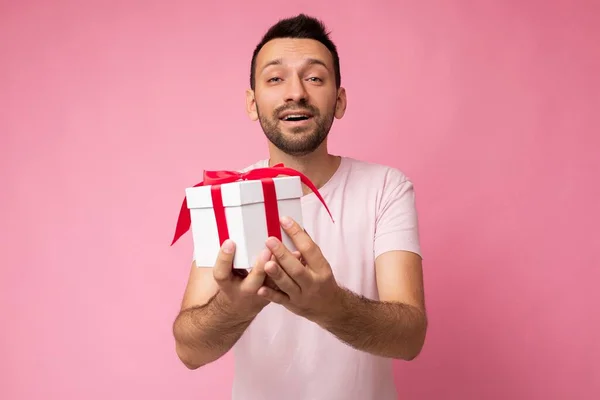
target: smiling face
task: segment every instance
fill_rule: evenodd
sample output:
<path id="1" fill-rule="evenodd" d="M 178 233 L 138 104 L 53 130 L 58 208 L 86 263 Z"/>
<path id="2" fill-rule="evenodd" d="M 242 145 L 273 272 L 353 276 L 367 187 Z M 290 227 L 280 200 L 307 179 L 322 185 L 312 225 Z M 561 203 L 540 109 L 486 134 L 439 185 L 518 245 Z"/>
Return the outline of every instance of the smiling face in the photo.
<path id="1" fill-rule="evenodd" d="M 265 135 L 277 148 L 289 155 L 298 156 L 309 154 L 319 148 L 326 139 L 335 118 L 341 118 L 345 111 L 346 101 L 344 88 L 337 89 L 332 57 L 328 49 L 318 41 L 310 39 L 275 39 L 266 43 L 257 55 L 255 71 L 255 91 L 247 90 L 247 111 L 252 120 L 259 120 Z"/>

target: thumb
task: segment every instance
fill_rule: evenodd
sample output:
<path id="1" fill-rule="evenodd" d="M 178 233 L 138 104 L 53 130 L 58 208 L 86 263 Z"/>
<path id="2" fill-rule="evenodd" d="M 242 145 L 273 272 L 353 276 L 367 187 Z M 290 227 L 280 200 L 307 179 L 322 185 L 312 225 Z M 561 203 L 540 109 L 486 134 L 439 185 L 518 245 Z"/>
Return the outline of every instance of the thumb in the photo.
<path id="1" fill-rule="evenodd" d="M 218 285 L 222 287 L 226 286 L 231 283 L 233 276 L 233 261 L 235 250 L 235 243 L 228 239 L 222 245 L 220 249 L 215 263 L 213 269 L 213 276 Z"/>

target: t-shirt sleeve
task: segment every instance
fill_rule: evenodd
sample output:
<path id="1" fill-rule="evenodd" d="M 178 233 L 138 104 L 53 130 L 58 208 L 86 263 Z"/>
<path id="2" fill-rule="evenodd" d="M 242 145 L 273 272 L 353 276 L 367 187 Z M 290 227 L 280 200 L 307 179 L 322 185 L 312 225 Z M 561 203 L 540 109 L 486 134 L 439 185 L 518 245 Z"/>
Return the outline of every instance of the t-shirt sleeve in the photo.
<path id="1" fill-rule="evenodd" d="M 377 257 L 381 254 L 390 251 L 399 250 L 410 251 L 422 256 L 419 235 L 419 230 L 414 188 L 413 183 L 399 171 L 391 170 L 386 179 L 378 212 L 376 223 L 374 243 L 374 256 Z"/>

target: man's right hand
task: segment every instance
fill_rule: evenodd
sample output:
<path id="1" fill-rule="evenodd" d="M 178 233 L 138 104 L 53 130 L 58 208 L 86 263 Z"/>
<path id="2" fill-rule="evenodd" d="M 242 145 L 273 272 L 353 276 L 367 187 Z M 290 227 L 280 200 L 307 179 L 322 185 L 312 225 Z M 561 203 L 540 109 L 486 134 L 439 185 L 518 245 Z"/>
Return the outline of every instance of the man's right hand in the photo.
<path id="1" fill-rule="evenodd" d="M 276 285 L 266 274 L 264 269 L 265 263 L 275 258 L 267 248 L 258 256 L 250 273 L 243 269 L 233 269 L 233 262 L 235 251 L 235 244 L 228 240 L 223 245 L 212 268 L 198 267 L 193 261 L 180 312 L 175 321 L 173 329 L 177 345 L 177 354 L 188 368 L 194 369 L 216 360 L 232 348 L 250 323 L 270 301 L 257 294 L 262 285 L 277 289 Z M 300 259 L 299 253 L 292 253 Z"/>
<path id="2" fill-rule="evenodd" d="M 265 263 L 272 259 L 272 253 L 266 247 L 263 251 L 257 258 L 253 267 L 249 273 L 239 274 L 232 268 L 235 251 L 235 243 L 230 240 L 226 240 L 222 245 L 213 269 L 213 276 L 222 294 L 219 299 L 227 309 L 243 318 L 253 318 L 270 302 L 257 295 L 259 288 L 265 284 L 265 279 L 267 276 L 264 270 Z"/>

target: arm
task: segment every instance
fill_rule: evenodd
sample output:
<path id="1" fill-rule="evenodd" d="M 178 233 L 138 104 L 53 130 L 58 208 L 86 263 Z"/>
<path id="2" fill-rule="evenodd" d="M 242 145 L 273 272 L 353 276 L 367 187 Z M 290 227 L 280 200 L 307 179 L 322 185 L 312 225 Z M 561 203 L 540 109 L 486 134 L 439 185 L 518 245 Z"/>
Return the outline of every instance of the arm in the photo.
<path id="1" fill-rule="evenodd" d="M 378 208 L 374 241 L 376 282 L 378 287 L 379 301 L 368 299 L 343 289 L 335 291 L 340 293 L 332 303 L 332 309 L 324 311 L 322 326 L 353 347 L 379 355 L 407 360 L 412 360 L 421 352 L 425 339 L 427 327 L 427 318 L 425 308 L 422 263 L 420 252 L 417 211 L 415 205 L 415 194 L 413 184 L 399 170 L 390 170 L 386 178 L 386 182 L 382 188 L 381 201 Z"/>
<path id="2" fill-rule="evenodd" d="M 334 277 L 331 267 L 318 247 L 294 220 L 290 225 L 283 225 L 286 232 L 291 238 L 306 261 L 306 265 L 292 255 L 282 242 L 273 238 L 267 239 L 267 245 L 271 250 L 277 261 L 268 261 L 265 266 L 266 273 L 271 276 L 281 291 L 276 291 L 264 286 L 258 290 L 258 295 L 284 306 L 289 310 L 318 324 L 335 335 L 341 340 L 358 349 L 382 356 L 411 360 L 418 355 L 423 345 L 427 323 L 423 303 L 421 260 L 419 255 L 406 251 L 387 251 L 376 258 L 377 280 L 381 301 L 373 301 L 357 295 L 339 286 Z"/>
<path id="3" fill-rule="evenodd" d="M 195 369 L 216 360 L 229 351 L 249 324 L 253 318 L 237 315 L 219 290 L 212 276 L 212 268 L 198 268 L 193 263 L 189 281 L 185 293 L 181 310 L 174 322 L 173 331 L 176 344 L 176 352 L 181 361 L 190 369 Z"/>
<path id="4" fill-rule="evenodd" d="M 374 251 L 376 255 L 375 270 L 380 301 L 367 299 L 339 286 L 334 277 L 330 266 L 319 248 L 295 221 L 282 220 L 282 226 L 306 260 L 306 267 L 290 257 L 289 252 L 280 241 L 272 239 L 266 242 L 279 263 L 267 263 L 265 269 L 284 293 L 279 293 L 263 287 L 258 293 L 271 301 L 281 304 L 293 312 L 309 319 L 326 329 L 346 343 L 358 349 L 382 356 L 410 360 L 414 359 L 422 350 L 427 328 L 427 320 L 424 303 L 423 277 L 418 234 L 418 227 L 412 184 L 400 174 L 392 173 L 384 191 L 378 212 Z"/>
<path id="5" fill-rule="evenodd" d="M 177 355 L 187 368 L 196 369 L 221 357 L 232 348 L 255 317 L 268 302 L 255 296 L 256 291 L 264 282 L 265 275 L 263 266 L 271 254 L 267 252 L 257 262 L 247 277 L 242 278 L 233 274 L 231 264 L 234 254 L 221 252 L 214 268 L 199 268 L 193 263 L 179 314 L 173 323 L 173 334 L 175 339 Z"/>
<path id="6" fill-rule="evenodd" d="M 424 343 L 427 327 L 427 320 L 424 304 L 421 259 L 417 254 L 404 251 L 390 251 L 379 256 L 376 261 L 377 282 L 381 301 L 372 300 L 356 294 L 344 288 L 339 288 L 330 308 L 325 309 L 316 322 L 349 345 L 360 350 L 381 356 L 407 360 L 413 360 L 420 352 Z"/>

